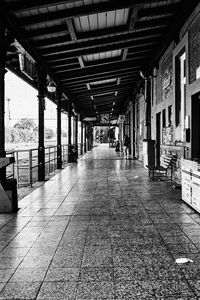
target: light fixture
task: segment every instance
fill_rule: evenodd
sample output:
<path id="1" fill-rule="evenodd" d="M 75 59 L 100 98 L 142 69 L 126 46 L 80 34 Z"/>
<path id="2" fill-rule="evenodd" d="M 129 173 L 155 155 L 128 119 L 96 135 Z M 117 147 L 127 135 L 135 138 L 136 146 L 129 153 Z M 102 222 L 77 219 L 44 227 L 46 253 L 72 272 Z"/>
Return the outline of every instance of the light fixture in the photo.
<path id="1" fill-rule="evenodd" d="M 47 88 L 48 92 L 53 93 L 56 91 L 56 87 L 55 83 L 51 80 L 48 85 Z"/>
<path id="2" fill-rule="evenodd" d="M 145 76 L 143 71 L 141 69 L 139 72 L 140 76 L 144 79 L 147 79 L 147 77 Z"/>

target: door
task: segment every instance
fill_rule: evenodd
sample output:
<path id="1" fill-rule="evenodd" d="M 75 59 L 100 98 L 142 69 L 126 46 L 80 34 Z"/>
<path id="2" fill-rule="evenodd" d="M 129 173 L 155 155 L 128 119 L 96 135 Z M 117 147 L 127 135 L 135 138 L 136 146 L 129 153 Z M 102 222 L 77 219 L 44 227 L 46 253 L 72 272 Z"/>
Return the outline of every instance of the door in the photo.
<path id="1" fill-rule="evenodd" d="M 198 93 L 193 96 L 192 97 L 192 129 L 192 146 L 191 144 L 192 150 L 192 158 L 198 159 L 199 161 L 200 157 L 200 93 Z"/>
<path id="2" fill-rule="evenodd" d="M 157 113 L 156 116 L 156 164 L 157 166 L 160 165 L 160 150 L 161 134 L 161 113 Z"/>

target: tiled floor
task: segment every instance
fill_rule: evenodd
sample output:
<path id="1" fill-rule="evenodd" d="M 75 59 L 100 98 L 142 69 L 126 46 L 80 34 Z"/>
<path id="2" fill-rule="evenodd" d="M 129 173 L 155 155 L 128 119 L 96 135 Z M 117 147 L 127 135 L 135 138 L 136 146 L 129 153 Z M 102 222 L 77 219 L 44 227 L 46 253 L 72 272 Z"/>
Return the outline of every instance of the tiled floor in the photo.
<path id="1" fill-rule="evenodd" d="M 103 145 L 87 153 L 77 164 L 72 164 L 25 198 L 19 202 L 20 209 L 17 215 L 0 215 L 0 299 L 66 299 L 86 300 L 117 299 L 200 299 L 200 216 L 181 200 L 180 191 L 173 188 L 169 182 L 158 181 L 150 182 L 146 171 L 138 161 L 122 159 L 113 149 Z M 193 263 L 177 265 L 174 260 L 179 257 L 185 257 L 193 259 Z"/>

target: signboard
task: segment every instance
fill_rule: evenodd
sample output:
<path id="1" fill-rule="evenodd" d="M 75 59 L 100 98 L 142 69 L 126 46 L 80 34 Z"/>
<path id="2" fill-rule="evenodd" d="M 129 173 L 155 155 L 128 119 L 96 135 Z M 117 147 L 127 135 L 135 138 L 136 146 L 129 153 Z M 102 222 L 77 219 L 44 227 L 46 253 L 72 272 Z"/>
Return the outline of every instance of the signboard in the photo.
<path id="1" fill-rule="evenodd" d="M 101 114 L 100 117 L 100 123 L 107 124 L 109 123 L 109 114 Z"/>
<path id="2" fill-rule="evenodd" d="M 85 121 L 89 121 L 87 122 L 95 121 L 98 119 L 95 117 L 86 117 L 82 120 Z"/>

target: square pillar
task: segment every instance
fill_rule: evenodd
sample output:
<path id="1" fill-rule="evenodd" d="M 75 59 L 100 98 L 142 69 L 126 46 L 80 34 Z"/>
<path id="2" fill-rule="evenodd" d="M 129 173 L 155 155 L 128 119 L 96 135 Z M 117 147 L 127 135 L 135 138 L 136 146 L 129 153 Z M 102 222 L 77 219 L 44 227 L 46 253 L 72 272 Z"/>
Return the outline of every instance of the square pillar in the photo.
<path id="1" fill-rule="evenodd" d="M 59 91 L 58 90 L 57 97 L 57 169 L 62 169 L 62 153 L 61 136 L 61 99 L 62 93 Z"/>
<path id="2" fill-rule="evenodd" d="M 45 94 L 46 80 L 46 76 L 47 75 L 42 72 L 42 68 L 39 66 L 37 66 L 38 92 L 38 113 L 39 129 L 38 158 L 38 181 L 45 181 L 45 157 L 44 138 L 44 119 L 45 99 Z"/>

